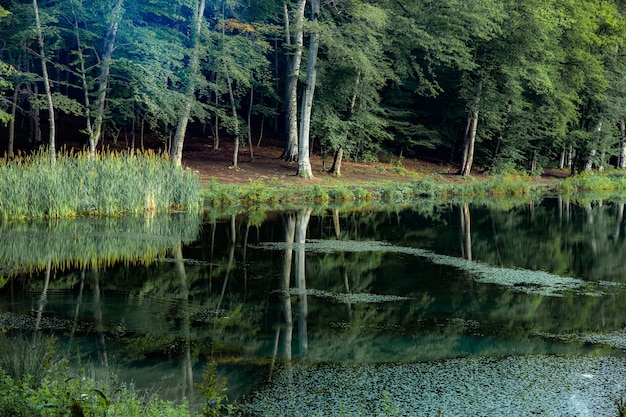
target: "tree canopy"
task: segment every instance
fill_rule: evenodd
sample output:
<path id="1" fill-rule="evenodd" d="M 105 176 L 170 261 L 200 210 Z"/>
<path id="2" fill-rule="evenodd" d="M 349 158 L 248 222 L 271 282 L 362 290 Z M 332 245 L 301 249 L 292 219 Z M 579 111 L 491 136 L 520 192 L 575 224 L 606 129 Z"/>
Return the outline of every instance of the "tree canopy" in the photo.
<path id="1" fill-rule="evenodd" d="M 59 117 L 68 122 L 60 125 L 56 135 L 96 151 L 102 136 L 115 140 L 122 132 L 133 135 L 145 132 L 159 138 L 175 164 L 180 164 L 185 135 L 193 134 L 218 149 L 220 137 L 227 137 L 238 146 L 247 137 L 252 161 L 252 137 L 270 129 L 273 136 L 285 139 L 285 160 L 302 160 L 302 152 L 338 153 L 347 158 L 368 161 L 406 156 L 433 157 L 458 164 L 462 175 L 469 175 L 474 164 L 495 171 L 513 169 L 539 172 L 543 166 L 568 165 L 573 171 L 611 165 L 626 167 L 625 10 L 623 2 L 612 0 L 532 0 L 521 2 L 510 0 L 418 0 L 263 1 L 143 0 L 76 0 L 56 2 L 12 0 L 0 7 L 0 120 L 3 124 L 0 147 L 12 153 L 14 136 L 27 146 L 36 145 Z M 233 156 L 233 167 L 237 167 L 237 150 Z"/>

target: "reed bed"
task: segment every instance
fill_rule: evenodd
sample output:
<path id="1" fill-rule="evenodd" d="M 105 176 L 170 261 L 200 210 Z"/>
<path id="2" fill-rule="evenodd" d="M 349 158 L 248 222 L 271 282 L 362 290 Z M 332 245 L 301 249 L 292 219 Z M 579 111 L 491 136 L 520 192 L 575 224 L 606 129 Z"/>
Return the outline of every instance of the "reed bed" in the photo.
<path id="1" fill-rule="evenodd" d="M 201 187 L 198 177 L 193 171 L 173 166 L 165 155 L 151 152 L 133 154 L 109 151 L 91 158 L 87 153 L 68 152 L 59 154 L 54 165 L 45 151 L 29 155 L 19 155 L 16 159 L 0 165 L 0 220 L 51 218 L 62 218 L 86 215 L 101 216 L 113 216 L 146 212 L 183 211 L 200 211 L 202 207 Z"/>

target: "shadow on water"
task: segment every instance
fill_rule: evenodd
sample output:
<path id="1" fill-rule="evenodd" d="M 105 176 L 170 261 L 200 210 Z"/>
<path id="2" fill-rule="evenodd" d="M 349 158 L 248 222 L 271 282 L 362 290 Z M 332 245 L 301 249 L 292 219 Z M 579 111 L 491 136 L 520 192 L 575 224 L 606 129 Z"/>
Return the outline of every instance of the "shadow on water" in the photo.
<path id="1" fill-rule="evenodd" d="M 346 403 L 333 410 L 368 415 L 384 407 L 419 410 L 428 415 L 443 406 L 444 415 L 474 412 L 453 393 L 460 387 L 448 383 L 454 380 L 496 408 L 498 401 L 489 389 L 506 369 L 514 369 L 510 387 L 500 386 L 500 395 L 515 388 L 514 376 L 533 380 L 548 371 L 552 378 L 564 377 L 562 395 L 579 395 L 578 408 L 563 408 L 556 411 L 579 413 L 583 406 L 603 410 L 620 389 L 612 378 L 623 378 L 622 350 L 626 348 L 626 314 L 621 307 L 626 301 L 626 266 L 620 259 L 626 249 L 623 203 L 591 202 L 580 205 L 556 198 L 497 206 L 490 204 L 461 202 L 384 211 L 297 210 L 267 213 L 263 219 L 235 215 L 219 220 L 185 215 L 2 225 L 0 243 L 0 325 L 7 334 L 38 332 L 59 336 L 59 344 L 75 364 L 114 370 L 122 380 L 131 380 L 139 387 L 156 386 L 165 398 L 186 399 L 200 407 L 195 389 L 208 362 L 217 361 L 220 374 L 227 377 L 230 398 L 246 405 L 251 413 L 298 414 L 284 404 L 325 404 L 346 386 Z M 509 413 L 554 412 L 559 396 L 535 408 L 517 400 L 509 402 Z M 593 376 L 610 363 L 611 372 L 603 371 L 604 403 L 593 403 L 587 395 L 599 395 Z M 371 399 L 359 405 L 358 394 L 366 391 Z M 333 411 L 320 406 L 317 412 L 334 416 Z M 576 378 L 594 389 L 586 392 Z M 447 394 L 425 398 L 427 392 Z"/>

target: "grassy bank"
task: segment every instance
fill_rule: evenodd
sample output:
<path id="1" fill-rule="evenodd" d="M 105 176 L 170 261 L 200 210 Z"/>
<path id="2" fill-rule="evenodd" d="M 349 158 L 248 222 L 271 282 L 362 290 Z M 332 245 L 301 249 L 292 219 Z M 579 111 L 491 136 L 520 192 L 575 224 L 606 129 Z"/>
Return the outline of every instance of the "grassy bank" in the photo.
<path id="1" fill-rule="evenodd" d="M 4 220 L 72 217 L 84 215 L 109 216 L 150 211 L 159 212 L 175 210 L 197 211 L 201 209 L 200 182 L 192 171 L 174 167 L 164 155 L 152 153 L 135 154 L 107 152 L 91 159 L 86 153 L 60 153 L 54 165 L 44 151 L 30 155 L 23 155 L 0 165 L 0 219 Z"/>
<path id="2" fill-rule="evenodd" d="M 480 179 L 466 178 L 451 182 L 436 174 L 414 180 L 358 184 L 352 184 L 335 181 L 326 185 L 316 184 L 311 185 L 293 184 L 275 184 L 259 181 L 251 181 L 246 184 L 223 184 L 213 180 L 204 190 L 206 207 L 221 209 L 232 207 L 287 207 L 293 205 L 335 203 L 339 204 L 348 203 L 356 206 L 374 204 L 389 205 L 387 204 L 402 205 L 412 204 L 416 199 L 445 199 L 471 197 L 508 197 L 529 196 L 541 192 L 545 187 L 533 185 L 533 177 L 521 175 L 503 175 Z"/>

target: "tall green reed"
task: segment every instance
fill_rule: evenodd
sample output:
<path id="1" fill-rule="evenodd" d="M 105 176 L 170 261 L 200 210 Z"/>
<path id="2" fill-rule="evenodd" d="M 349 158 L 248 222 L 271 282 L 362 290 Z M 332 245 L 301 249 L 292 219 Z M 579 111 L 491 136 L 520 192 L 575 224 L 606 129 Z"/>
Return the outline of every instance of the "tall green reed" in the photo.
<path id="1" fill-rule="evenodd" d="M 109 216 L 147 212 L 180 211 L 200 211 L 202 207 L 201 186 L 198 178 L 193 171 L 173 166 L 165 155 L 152 152 L 130 154 L 122 152 L 107 152 L 92 158 L 88 153 L 70 152 L 59 154 L 55 165 L 51 162 L 46 152 L 40 152 L 29 155 L 21 155 L 16 159 L 0 165 L 0 216 L 1 220 L 70 217 L 82 215 Z"/>

